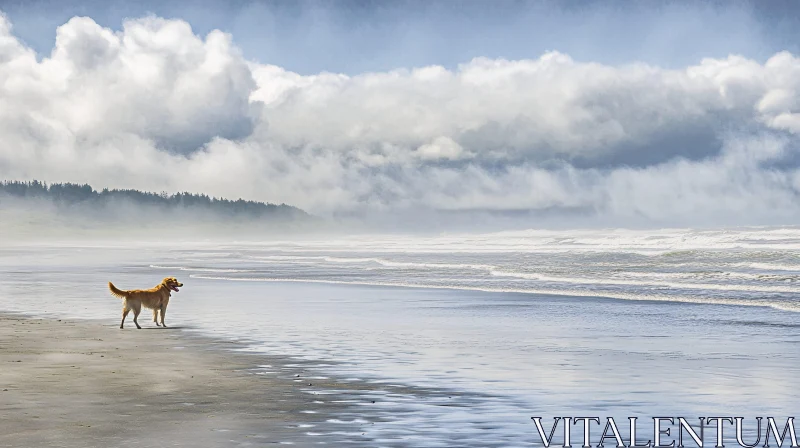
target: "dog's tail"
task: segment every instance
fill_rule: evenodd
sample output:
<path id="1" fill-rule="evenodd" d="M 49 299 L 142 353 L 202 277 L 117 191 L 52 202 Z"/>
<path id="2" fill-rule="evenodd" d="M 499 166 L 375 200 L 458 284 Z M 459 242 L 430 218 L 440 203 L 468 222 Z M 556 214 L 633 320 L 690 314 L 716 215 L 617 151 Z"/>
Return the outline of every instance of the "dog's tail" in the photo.
<path id="1" fill-rule="evenodd" d="M 112 294 L 112 295 L 116 296 L 120 298 L 126 298 L 127 296 L 127 291 L 124 291 L 119 289 L 113 285 L 114 284 L 110 282 L 109 281 L 108 286 Z"/>

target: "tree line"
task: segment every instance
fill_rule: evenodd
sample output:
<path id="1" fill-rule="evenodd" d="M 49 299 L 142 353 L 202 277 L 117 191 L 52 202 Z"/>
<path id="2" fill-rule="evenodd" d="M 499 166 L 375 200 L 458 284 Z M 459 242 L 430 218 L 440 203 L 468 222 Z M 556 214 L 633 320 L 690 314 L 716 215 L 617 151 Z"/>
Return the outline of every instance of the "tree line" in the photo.
<path id="1" fill-rule="evenodd" d="M 3 181 L 0 185 L 0 193 L 19 198 L 48 199 L 59 205 L 74 205 L 78 204 L 95 205 L 103 205 L 120 200 L 126 200 L 137 205 L 154 206 L 172 209 L 183 208 L 196 210 L 202 209 L 226 215 L 234 215 L 252 217 L 304 217 L 308 216 L 303 210 L 284 204 L 274 204 L 240 199 L 232 200 L 185 192 L 175 194 L 146 192 L 134 189 L 112 189 L 94 190 L 89 184 L 59 183 L 48 184 L 37 180 L 27 182 L 19 181 Z"/>

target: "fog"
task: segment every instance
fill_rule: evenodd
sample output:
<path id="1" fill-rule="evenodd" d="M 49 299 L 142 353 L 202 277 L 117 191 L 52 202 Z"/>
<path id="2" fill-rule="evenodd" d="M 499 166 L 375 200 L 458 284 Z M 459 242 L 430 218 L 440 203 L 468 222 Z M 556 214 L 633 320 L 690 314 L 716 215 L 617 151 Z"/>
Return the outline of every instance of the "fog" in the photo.
<path id="1" fill-rule="evenodd" d="M 208 240 L 256 239 L 297 236 L 321 231 L 330 232 L 334 229 L 317 218 L 291 206 L 246 202 L 228 202 L 195 195 L 150 194 L 137 191 L 106 190 L 99 192 L 86 185 L 48 185 L 36 183 L 0 183 L 0 245 L 41 241 L 74 240 L 91 240 L 121 243 L 141 240 L 188 242 Z"/>

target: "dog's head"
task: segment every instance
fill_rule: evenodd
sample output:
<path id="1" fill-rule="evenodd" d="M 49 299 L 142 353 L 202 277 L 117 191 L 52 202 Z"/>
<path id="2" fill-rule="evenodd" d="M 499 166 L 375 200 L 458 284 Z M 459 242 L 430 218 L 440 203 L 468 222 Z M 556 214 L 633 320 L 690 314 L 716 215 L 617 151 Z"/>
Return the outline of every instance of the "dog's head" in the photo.
<path id="1" fill-rule="evenodd" d="M 175 292 L 179 292 L 179 287 L 183 287 L 183 284 L 178 281 L 175 277 L 168 277 L 163 279 L 162 284 L 162 285 Z"/>

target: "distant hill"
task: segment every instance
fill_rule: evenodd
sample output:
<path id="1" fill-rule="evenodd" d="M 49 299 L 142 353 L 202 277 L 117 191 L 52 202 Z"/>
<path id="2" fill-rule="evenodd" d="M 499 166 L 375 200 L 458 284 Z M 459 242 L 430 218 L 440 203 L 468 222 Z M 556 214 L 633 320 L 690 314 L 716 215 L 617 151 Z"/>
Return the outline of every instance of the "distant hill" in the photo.
<path id="1" fill-rule="evenodd" d="M 238 199 L 232 200 L 185 192 L 173 194 L 145 192 L 133 189 L 120 190 L 114 189 L 95 190 L 88 184 L 59 183 L 49 184 L 35 180 L 30 182 L 8 181 L 0 182 L 0 199 L 4 196 L 12 198 L 38 200 L 48 200 L 60 208 L 86 207 L 101 208 L 122 204 L 163 209 L 175 214 L 185 212 L 210 214 L 231 218 L 249 220 L 276 220 L 281 221 L 311 218 L 306 212 L 298 208 L 284 204 L 275 204 Z"/>

